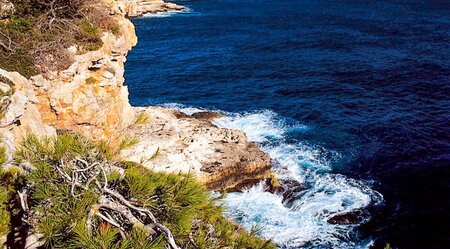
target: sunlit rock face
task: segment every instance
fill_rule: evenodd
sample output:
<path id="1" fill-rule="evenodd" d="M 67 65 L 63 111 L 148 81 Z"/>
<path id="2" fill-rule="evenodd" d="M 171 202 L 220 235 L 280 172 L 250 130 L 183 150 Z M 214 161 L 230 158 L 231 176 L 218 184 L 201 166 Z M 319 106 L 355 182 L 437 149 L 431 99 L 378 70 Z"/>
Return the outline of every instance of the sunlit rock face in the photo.
<path id="1" fill-rule="evenodd" d="M 133 24 L 125 18 L 126 13 L 111 2 L 105 1 L 110 8 L 110 12 L 119 24 L 120 28 L 116 34 L 105 32 L 102 37 L 103 45 L 99 50 L 86 53 L 80 55 L 76 46 L 69 47 L 69 51 L 74 58 L 74 62 L 67 70 L 51 72 L 44 75 L 37 75 L 27 79 L 17 73 L 1 70 L 0 74 L 13 83 L 14 94 L 10 97 L 6 113 L 0 121 L 4 130 L 12 131 L 19 130 L 23 133 L 32 133 L 38 135 L 55 135 L 55 129 L 64 129 L 79 132 L 92 140 L 108 139 L 118 136 L 134 119 L 134 112 L 128 101 L 128 90 L 123 84 L 124 65 L 128 51 L 137 43 L 137 39 Z M 20 141 L 19 137 L 15 137 L 16 144 Z"/>
<path id="2" fill-rule="evenodd" d="M 148 12 L 152 13 L 183 9 L 184 7 L 159 1 L 104 0 L 105 6 L 110 7 L 109 11 L 121 28 L 114 34 L 105 31 L 102 37 L 103 45 L 99 50 L 80 54 L 76 45 L 68 48 L 74 62 L 68 69 L 34 76 L 28 79 L 15 72 L 8 72 L 0 69 L 0 75 L 11 82 L 11 86 L 3 83 L 0 86 L 14 89 L 14 93 L 5 100 L 5 114 L 0 117 L 0 133 L 10 159 L 15 149 L 29 133 L 42 137 L 56 136 L 57 130 L 67 130 L 77 132 L 94 141 L 106 141 L 114 147 L 118 145 L 125 136 L 133 136 L 139 139 L 138 144 L 122 153 L 122 159 L 138 162 L 150 168 L 163 171 L 189 173 L 195 174 L 199 180 L 211 189 L 228 189 L 267 177 L 270 173 L 270 157 L 254 144 L 248 142 L 245 133 L 235 130 L 218 128 L 209 121 L 222 116 L 216 114 L 206 113 L 192 117 L 172 109 L 155 107 L 141 108 L 132 108 L 128 99 L 128 90 L 124 83 L 124 65 L 127 54 L 137 42 L 134 26 L 126 17 L 141 15 Z M 134 124 L 138 112 L 145 112 L 150 118 L 148 124 L 138 125 Z"/>
<path id="3" fill-rule="evenodd" d="M 147 114 L 149 121 L 145 124 L 131 126 L 130 133 L 141 141 L 138 145 L 123 151 L 123 157 L 131 161 L 144 164 L 146 167 L 161 171 L 189 173 L 195 174 L 199 180 L 211 189 L 222 190 L 234 187 L 243 183 L 267 177 L 270 173 L 270 157 L 259 149 L 255 144 L 248 142 L 247 137 L 244 132 L 236 130 L 220 128 L 214 125 L 209 121 L 195 118 L 173 109 L 158 107 L 143 107 L 136 110 Z"/>
<path id="4" fill-rule="evenodd" d="M 183 6 L 172 3 L 168 3 L 162 0 L 121 0 L 123 10 L 126 12 L 129 17 L 137 17 L 147 13 L 153 13 L 173 11 L 180 11 L 186 8 Z"/>

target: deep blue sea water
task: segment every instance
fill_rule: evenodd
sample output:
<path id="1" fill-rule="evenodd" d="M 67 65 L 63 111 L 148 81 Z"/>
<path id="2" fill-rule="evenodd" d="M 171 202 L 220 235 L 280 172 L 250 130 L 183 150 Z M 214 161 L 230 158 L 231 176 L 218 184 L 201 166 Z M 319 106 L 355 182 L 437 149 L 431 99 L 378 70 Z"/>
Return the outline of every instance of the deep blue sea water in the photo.
<path id="1" fill-rule="evenodd" d="M 165 16 L 134 19 L 140 43 L 129 53 L 125 76 L 133 105 L 170 105 L 189 111 L 195 108 L 217 110 L 227 113 L 229 118 L 217 121 L 219 126 L 242 129 L 256 142 L 306 187 L 293 206 L 286 207 L 278 196 L 263 192 L 257 187 L 242 193 L 231 194 L 227 199 L 231 212 L 238 214 L 245 227 L 260 223 L 266 229 L 262 236 L 273 239 L 283 248 L 363 248 L 369 245 L 381 249 L 387 241 L 395 248 L 450 248 L 450 5 L 450 1 L 382 0 L 377 1 L 323 0 L 246 0 L 195 0 L 180 3 L 189 6 L 191 12 Z M 363 209 L 368 214 L 363 221 L 352 225 L 335 225 L 325 222 L 331 215 Z"/>

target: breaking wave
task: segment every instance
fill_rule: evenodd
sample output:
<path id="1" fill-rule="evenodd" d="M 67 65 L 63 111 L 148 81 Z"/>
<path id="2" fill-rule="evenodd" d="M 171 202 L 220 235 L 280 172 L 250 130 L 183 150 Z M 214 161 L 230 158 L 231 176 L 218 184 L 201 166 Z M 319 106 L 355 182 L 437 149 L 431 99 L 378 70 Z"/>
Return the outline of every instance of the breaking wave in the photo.
<path id="1" fill-rule="evenodd" d="M 264 190 L 264 182 L 238 193 L 229 193 L 225 199 L 225 203 L 228 208 L 227 215 L 250 230 L 254 227 L 261 227 L 260 235 L 264 238 L 271 239 L 281 248 L 367 248 L 372 244 L 371 240 L 360 238 L 355 228 L 369 220 L 371 215 L 365 210 L 371 205 L 376 205 L 382 202 L 382 196 L 370 188 L 370 184 L 341 175 L 332 173 L 332 168 L 329 157 L 323 155 L 330 154 L 334 157 L 340 157 L 338 153 L 331 151 L 323 152 L 327 149 L 306 144 L 301 141 L 292 141 L 286 138 L 292 132 L 301 132 L 309 127 L 301 124 L 287 124 L 286 120 L 269 110 L 239 114 L 233 113 L 225 113 L 228 117 L 215 120 L 214 123 L 219 127 L 243 130 L 250 140 L 258 144 L 262 150 L 269 154 L 274 161 L 273 169 L 279 179 L 294 179 L 301 184 L 301 189 L 294 193 L 294 197 L 287 201 L 282 195 L 273 194 Z M 330 222 L 331 218 L 347 214 L 357 214 L 357 218 L 349 224 L 334 223 Z M 189 108 L 176 104 L 166 104 L 165 106 L 178 109 L 188 114 L 194 113 L 203 110 L 195 108 Z"/>
<path id="2" fill-rule="evenodd" d="M 187 8 L 186 9 L 178 11 L 159 12 L 153 13 L 147 13 L 142 16 L 144 18 L 161 18 L 170 17 L 174 15 L 181 14 L 188 14 L 193 13 L 191 9 Z"/>

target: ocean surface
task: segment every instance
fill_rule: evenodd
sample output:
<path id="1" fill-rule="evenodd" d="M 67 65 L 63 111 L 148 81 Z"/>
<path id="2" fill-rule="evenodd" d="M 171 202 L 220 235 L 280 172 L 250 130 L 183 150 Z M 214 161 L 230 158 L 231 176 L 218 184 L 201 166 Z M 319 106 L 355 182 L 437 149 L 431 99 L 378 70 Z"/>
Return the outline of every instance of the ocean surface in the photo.
<path id="1" fill-rule="evenodd" d="M 214 110 L 228 114 L 227 118 L 214 121 L 217 125 L 246 131 L 250 140 L 254 141 L 276 161 L 281 177 L 295 178 L 303 184 L 294 201 L 288 204 L 282 201 L 282 197 L 262 191 L 263 186 L 257 186 L 240 193 L 229 194 L 225 201 L 230 210 L 226 213 L 247 228 L 257 225 L 262 227 L 261 236 L 272 239 L 282 248 L 382 248 L 389 242 L 393 248 L 450 248 L 450 0 L 380 0 L 376 1 L 324 0 L 208 0 L 177 1 L 191 9 L 184 13 L 151 15 L 134 20 L 140 43 L 129 53 L 125 76 L 132 104 L 136 106 L 159 105 L 171 106 L 185 111 Z M 329 224 L 329 217 L 356 211 L 361 215 L 354 224 Z"/>

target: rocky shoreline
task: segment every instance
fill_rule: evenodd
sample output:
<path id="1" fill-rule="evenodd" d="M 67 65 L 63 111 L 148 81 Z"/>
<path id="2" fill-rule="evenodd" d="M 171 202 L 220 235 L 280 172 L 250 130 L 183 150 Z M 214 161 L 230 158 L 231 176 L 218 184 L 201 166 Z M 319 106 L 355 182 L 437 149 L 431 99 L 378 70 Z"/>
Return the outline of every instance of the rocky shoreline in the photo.
<path id="1" fill-rule="evenodd" d="M 240 131 L 216 127 L 209 121 L 219 116 L 207 114 L 192 117 L 172 109 L 157 107 L 131 107 L 128 98 L 128 90 L 124 83 L 124 65 L 128 51 L 138 42 L 133 25 L 127 18 L 140 16 L 146 13 L 152 13 L 184 10 L 183 6 L 167 3 L 160 0 L 104 0 L 120 26 L 120 30 L 115 34 L 105 32 L 102 37 L 103 45 L 99 50 L 78 55 L 76 46 L 70 48 L 75 61 L 67 70 L 52 72 L 47 75 L 37 75 L 28 79 L 15 72 L 10 72 L 0 69 L 0 86 L 11 84 L 14 91 L 10 96 L 6 96 L 2 103 L 7 103 L 6 111 L 0 119 L 0 133 L 10 161 L 16 149 L 27 134 L 34 134 L 41 137 L 55 136 L 58 130 L 67 130 L 77 132 L 91 139 L 108 141 L 110 145 L 117 146 L 125 135 L 139 138 L 139 143 L 121 153 L 123 159 L 141 163 L 150 168 L 161 171 L 191 173 L 195 174 L 200 182 L 213 190 L 224 190 L 244 185 L 248 182 L 254 182 L 270 176 L 271 159 L 253 143 L 248 142 L 246 135 Z M 144 112 L 149 116 L 148 123 L 137 125 L 138 115 Z"/>
<path id="2" fill-rule="evenodd" d="M 147 167 L 160 171 L 194 173 L 201 182 L 213 190 L 223 190 L 231 188 L 250 180 L 256 180 L 270 176 L 270 157 L 259 149 L 255 144 L 249 142 L 244 132 L 236 130 L 219 128 L 207 120 L 198 113 L 191 116 L 173 109 L 158 107 L 142 107 L 134 109 L 148 117 L 147 123 L 142 125 L 134 125 L 129 128 L 130 133 L 139 138 L 141 142 L 137 145 L 122 152 L 124 158 L 130 161 L 141 163 Z"/>
<path id="3" fill-rule="evenodd" d="M 148 13 L 154 14 L 164 12 L 178 11 L 182 11 L 187 9 L 183 6 L 172 3 L 166 2 L 162 0 L 121 0 L 123 6 L 120 7 L 125 11 L 127 17 L 140 17 Z"/>

